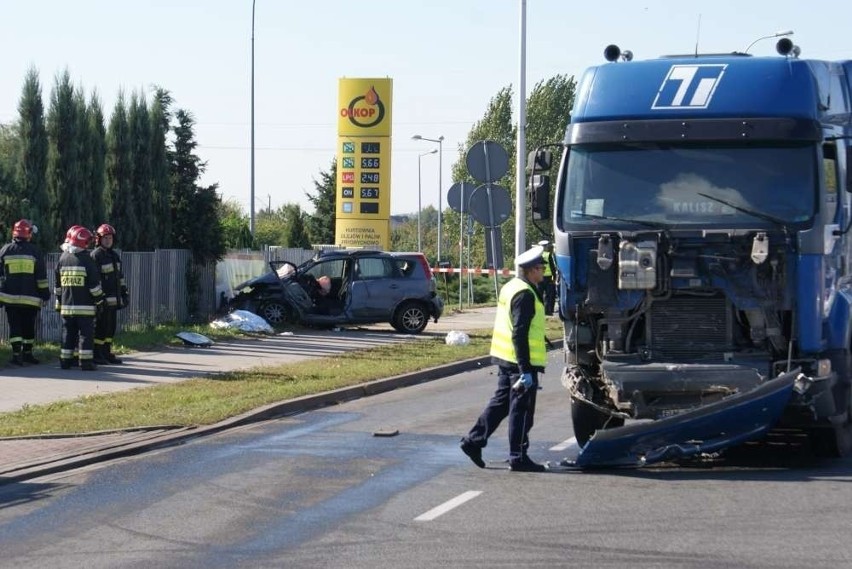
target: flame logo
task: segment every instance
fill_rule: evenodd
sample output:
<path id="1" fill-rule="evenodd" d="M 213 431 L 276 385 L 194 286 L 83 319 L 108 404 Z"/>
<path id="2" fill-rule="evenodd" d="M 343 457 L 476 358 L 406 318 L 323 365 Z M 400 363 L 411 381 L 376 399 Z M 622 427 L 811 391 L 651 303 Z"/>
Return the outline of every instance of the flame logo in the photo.
<path id="1" fill-rule="evenodd" d="M 362 128 L 369 128 L 378 125 L 383 120 L 385 113 L 385 107 L 373 85 L 364 95 L 355 98 L 350 102 L 347 108 L 341 110 L 341 115 L 347 117 L 352 124 Z M 373 108 L 365 108 L 363 105 L 359 107 L 357 105 L 361 102 Z"/>
<path id="2" fill-rule="evenodd" d="M 373 86 L 367 91 L 364 97 L 365 102 L 369 105 L 374 106 L 380 102 L 379 95 L 375 90 Z"/>

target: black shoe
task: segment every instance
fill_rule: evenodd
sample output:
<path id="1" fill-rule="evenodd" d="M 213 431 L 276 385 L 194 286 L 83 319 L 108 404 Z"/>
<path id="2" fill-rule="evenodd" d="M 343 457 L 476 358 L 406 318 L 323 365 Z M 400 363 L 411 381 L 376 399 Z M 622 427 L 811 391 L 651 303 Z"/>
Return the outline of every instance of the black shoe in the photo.
<path id="1" fill-rule="evenodd" d="M 513 472 L 544 472 L 546 469 L 544 465 L 533 462 L 528 456 L 525 456 L 514 462 L 510 462 L 510 470 Z"/>
<path id="2" fill-rule="evenodd" d="M 93 360 L 92 360 L 95 364 L 100 365 L 108 365 L 110 362 L 108 360 L 101 356 L 95 356 Z"/>
<path id="3" fill-rule="evenodd" d="M 83 360 L 80 365 L 82 370 L 85 371 L 93 371 L 97 370 L 97 365 L 91 360 Z"/>
<path id="4" fill-rule="evenodd" d="M 108 364 L 113 364 L 117 365 L 119 364 L 123 364 L 122 360 L 111 353 L 110 353 L 106 355 L 106 360 Z"/>
<path id="5" fill-rule="evenodd" d="M 11 360 L 10 359 L 10 364 L 18 366 L 23 366 L 23 362 L 22 355 L 20 354 L 13 354 Z"/>
<path id="6" fill-rule="evenodd" d="M 478 468 L 485 468 L 485 463 L 482 458 L 482 449 L 478 446 L 468 440 L 463 438 L 460 443 L 460 448 Z"/>
<path id="7" fill-rule="evenodd" d="M 24 363 L 35 364 L 39 364 L 42 362 L 36 358 L 35 358 L 31 352 L 24 352 L 22 356 L 22 359 Z"/>
<path id="8" fill-rule="evenodd" d="M 61 369 L 68 370 L 66 369 L 71 369 L 72 365 L 73 365 L 71 360 L 67 359 L 60 359 L 60 365 Z"/>

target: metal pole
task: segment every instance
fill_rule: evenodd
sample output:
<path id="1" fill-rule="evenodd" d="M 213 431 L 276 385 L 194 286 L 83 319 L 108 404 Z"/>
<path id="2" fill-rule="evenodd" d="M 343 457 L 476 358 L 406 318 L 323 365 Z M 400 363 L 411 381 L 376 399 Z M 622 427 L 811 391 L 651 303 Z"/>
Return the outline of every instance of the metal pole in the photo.
<path id="1" fill-rule="evenodd" d="M 440 265 L 442 254 L 442 179 L 442 142 L 444 138 L 443 135 L 438 138 L 439 150 L 439 165 L 438 188 L 438 231 L 437 254 L 437 260 Z"/>
<path id="2" fill-rule="evenodd" d="M 254 41 L 255 19 L 255 0 L 252 0 L 251 48 L 251 134 L 250 195 L 250 233 L 254 238 L 255 230 L 255 127 L 255 56 Z"/>
<path id="3" fill-rule="evenodd" d="M 519 107 L 518 120 L 516 164 L 516 202 L 515 223 L 516 227 L 515 244 L 515 255 L 516 259 L 526 248 L 525 243 L 525 216 L 526 212 L 525 197 L 525 163 L 526 159 L 525 140 L 526 108 L 525 63 L 526 57 L 526 0 L 520 0 L 520 56 L 518 101 Z M 518 266 L 514 267 L 518 272 Z"/>
<path id="4" fill-rule="evenodd" d="M 421 230 L 422 208 L 422 188 L 421 165 L 422 153 L 418 157 L 418 209 L 417 232 L 417 242 L 418 252 L 422 252 L 422 235 Z"/>
<path id="5" fill-rule="evenodd" d="M 464 237 L 464 219 L 465 209 L 466 183 L 464 182 L 460 182 L 461 187 L 460 192 L 461 196 L 460 201 L 460 213 L 459 250 L 459 266 L 461 270 L 466 266 L 464 263 L 463 247 Z M 462 310 L 462 295 L 463 273 L 459 273 L 459 310 Z"/>

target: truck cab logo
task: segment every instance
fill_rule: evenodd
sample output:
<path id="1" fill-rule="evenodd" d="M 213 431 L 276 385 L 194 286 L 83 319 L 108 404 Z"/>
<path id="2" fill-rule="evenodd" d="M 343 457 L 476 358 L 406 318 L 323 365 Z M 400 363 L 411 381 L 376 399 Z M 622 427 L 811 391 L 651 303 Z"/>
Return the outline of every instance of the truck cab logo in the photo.
<path id="1" fill-rule="evenodd" d="M 656 109 L 707 109 L 716 89 L 724 74 L 727 64 L 697 64 L 695 65 L 673 65 L 661 85 L 651 108 Z"/>

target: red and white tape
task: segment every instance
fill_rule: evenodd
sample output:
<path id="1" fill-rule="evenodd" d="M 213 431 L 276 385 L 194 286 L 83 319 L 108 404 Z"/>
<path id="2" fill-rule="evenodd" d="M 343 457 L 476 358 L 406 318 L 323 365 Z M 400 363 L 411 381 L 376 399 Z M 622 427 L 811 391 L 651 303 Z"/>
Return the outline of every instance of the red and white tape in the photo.
<path id="1" fill-rule="evenodd" d="M 515 274 L 514 270 L 506 268 L 496 270 L 492 269 L 472 268 L 465 267 L 457 268 L 450 267 L 446 268 L 438 268 L 436 267 L 431 269 L 434 274 L 445 273 L 450 275 L 455 274 L 481 276 L 493 276 L 495 273 L 500 276 L 509 277 Z"/>

